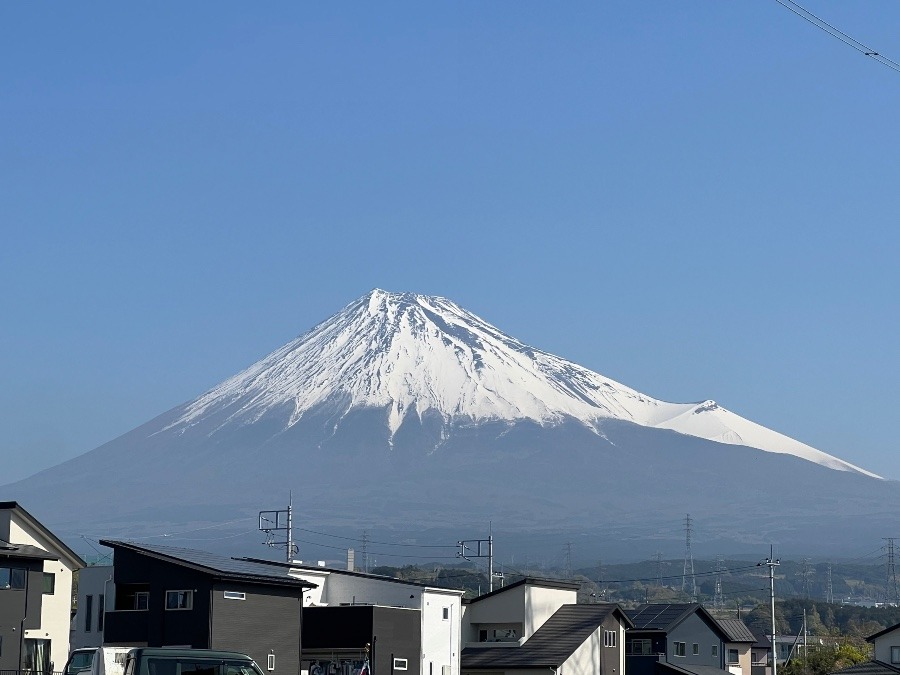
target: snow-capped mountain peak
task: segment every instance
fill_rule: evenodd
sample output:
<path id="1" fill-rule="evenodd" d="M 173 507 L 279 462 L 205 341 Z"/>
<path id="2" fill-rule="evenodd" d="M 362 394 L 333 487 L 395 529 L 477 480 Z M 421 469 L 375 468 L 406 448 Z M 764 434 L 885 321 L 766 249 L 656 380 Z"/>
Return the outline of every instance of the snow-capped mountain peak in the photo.
<path id="1" fill-rule="evenodd" d="M 617 419 L 731 444 L 745 445 L 772 452 L 791 454 L 839 470 L 874 474 L 735 415 L 710 400 L 694 405 L 662 402 L 576 364 L 523 344 L 446 298 L 408 293 L 393 293 L 376 288 L 298 338 L 189 403 L 169 429 L 187 428 L 221 410 L 228 411 L 223 424 L 249 424 L 276 410 L 284 411 L 284 428 L 293 426 L 309 411 L 324 406 L 332 408 L 337 420 L 352 410 L 363 408 L 383 409 L 391 437 L 409 416 L 438 415 L 448 431 L 454 424 L 529 420 L 547 426 L 574 419 L 598 433 L 604 420 Z"/>

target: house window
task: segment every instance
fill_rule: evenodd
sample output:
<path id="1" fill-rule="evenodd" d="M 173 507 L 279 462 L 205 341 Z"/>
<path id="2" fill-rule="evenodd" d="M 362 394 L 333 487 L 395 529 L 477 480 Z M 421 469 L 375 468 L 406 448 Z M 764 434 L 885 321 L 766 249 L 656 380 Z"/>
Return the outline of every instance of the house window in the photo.
<path id="1" fill-rule="evenodd" d="M 719 653 L 718 650 L 718 645 L 712 645 L 711 650 L 711 656 L 714 658 L 718 658 Z"/>
<path id="2" fill-rule="evenodd" d="M 4 567 L 0 567 L 0 589 L 25 589 L 26 583 L 26 577 L 27 571 L 24 569 Z"/>
<path id="3" fill-rule="evenodd" d="M 700 651 L 700 645 L 697 643 L 693 643 L 692 648 L 692 654 L 695 656 L 699 655 Z"/>
<path id="4" fill-rule="evenodd" d="M 626 653 L 630 655 L 651 655 L 651 639 L 634 639 L 626 642 Z"/>
<path id="5" fill-rule="evenodd" d="M 900 663 L 900 646 L 893 646 L 890 648 L 891 658 L 891 663 L 896 664 Z"/>
<path id="6" fill-rule="evenodd" d="M 275 654 L 271 653 L 267 655 L 267 671 L 275 671 Z"/>
<path id="7" fill-rule="evenodd" d="M 674 642 L 674 655 L 680 657 L 686 656 L 686 642 Z"/>
<path id="8" fill-rule="evenodd" d="M 738 653 L 738 649 L 727 649 L 727 664 L 735 664 L 739 663 Z"/>
<path id="9" fill-rule="evenodd" d="M 98 594 L 98 606 L 97 629 L 101 634 L 104 630 L 105 604 L 105 594 Z"/>
<path id="10" fill-rule="evenodd" d="M 134 595 L 134 604 L 133 609 L 138 610 L 148 610 L 149 604 L 149 592 L 136 592 Z"/>
<path id="11" fill-rule="evenodd" d="M 84 628 L 85 632 L 91 632 L 93 619 L 93 596 L 88 594 L 85 598 L 85 603 Z"/>
<path id="12" fill-rule="evenodd" d="M 406 671 L 408 668 L 408 660 L 404 658 L 393 658 L 393 670 L 399 670 Z"/>
<path id="13" fill-rule="evenodd" d="M 604 630 L 604 647 L 616 647 L 617 637 L 617 632 L 612 630 Z"/>
<path id="14" fill-rule="evenodd" d="M 55 573 L 43 573 L 43 580 L 42 593 L 50 595 L 54 594 L 55 590 Z"/>
<path id="15" fill-rule="evenodd" d="M 450 608 L 448 607 L 443 607 L 442 610 L 442 619 L 448 621 L 449 621 L 450 617 Z"/>
<path id="16" fill-rule="evenodd" d="M 166 610 L 192 610 L 192 599 L 193 591 L 187 590 L 166 591 Z"/>
<path id="17" fill-rule="evenodd" d="M 230 591 L 224 591 L 224 599 L 241 600 L 245 600 L 246 596 L 244 592 Z"/>

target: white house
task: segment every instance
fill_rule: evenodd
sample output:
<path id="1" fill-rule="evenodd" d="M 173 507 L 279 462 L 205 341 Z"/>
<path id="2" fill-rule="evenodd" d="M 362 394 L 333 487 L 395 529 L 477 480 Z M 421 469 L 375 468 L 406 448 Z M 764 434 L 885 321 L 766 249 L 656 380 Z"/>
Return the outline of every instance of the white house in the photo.
<path id="1" fill-rule="evenodd" d="M 420 664 L 413 670 L 423 675 L 460 675 L 461 625 L 461 599 L 464 591 L 436 587 L 414 582 L 360 572 L 294 563 L 275 563 L 271 561 L 253 560 L 288 567 L 290 575 L 317 585 L 304 594 L 304 607 L 330 607 L 368 605 L 419 610 L 421 635 Z"/>
<path id="2" fill-rule="evenodd" d="M 71 649 L 90 647 L 98 647 L 104 645 L 105 611 L 115 607 L 115 585 L 112 565 L 105 566 L 88 566 L 78 572 L 77 612 L 72 618 L 71 631 Z"/>
<path id="3" fill-rule="evenodd" d="M 62 667 L 68 658 L 73 572 L 85 566 L 83 560 L 48 529 L 16 502 L 0 502 L 0 639 L 4 647 L 0 655 L 0 670 L 26 668 L 39 672 L 48 672 Z"/>
<path id="4" fill-rule="evenodd" d="M 462 675 L 545 675 L 549 669 L 555 675 L 624 675 L 625 663 L 624 653 L 625 629 L 633 624 L 617 604 L 576 604 L 576 594 L 580 584 L 556 580 L 526 578 L 516 583 L 489 593 L 466 603 L 463 622 L 466 641 L 462 654 Z"/>

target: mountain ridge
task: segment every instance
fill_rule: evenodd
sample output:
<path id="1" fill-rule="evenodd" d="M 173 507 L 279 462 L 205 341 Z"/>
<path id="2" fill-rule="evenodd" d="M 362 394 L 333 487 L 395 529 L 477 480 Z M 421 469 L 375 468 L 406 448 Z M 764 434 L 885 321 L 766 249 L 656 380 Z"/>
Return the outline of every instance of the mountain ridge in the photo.
<path id="1" fill-rule="evenodd" d="M 694 403 L 672 403 L 656 399 L 570 361 L 523 343 L 446 298 L 412 293 L 392 293 L 376 288 L 345 306 L 339 312 L 186 405 L 185 412 L 166 429 L 187 426 L 219 409 L 233 410 L 223 423 L 254 423 L 278 407 L 294 408 L 285 423 L 287 429 L 318 404 L 332 405 L 340 418 L 355 407 L 388 408 L 387 422 L 391 440 L 411 410 L 420 416 L 432 410 L 442 417 L 444 432 L 461 419 L 473 422 L 530 420 L 550 426 L 570 417 L 599 433 L 598 421 L 612 417 L 650 427 L 663 428 L 709 440 L 789 454 L 838 470 L 857 472 L 875 478 L 880 476 L 739 416 L 710 400 Z"/>

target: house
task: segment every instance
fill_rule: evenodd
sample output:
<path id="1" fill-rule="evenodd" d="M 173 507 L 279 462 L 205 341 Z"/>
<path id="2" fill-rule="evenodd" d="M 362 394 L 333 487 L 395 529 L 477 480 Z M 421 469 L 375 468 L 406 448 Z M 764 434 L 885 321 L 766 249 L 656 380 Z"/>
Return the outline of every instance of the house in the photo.
<path id="1" fill-rule="evenodd" d="M 84 561 L 50 531 L 15 501 L 0 502 L 0 671 L 26 669 L 41 673 L 48 673 L 61 668 L 68 656 L 73 572 L 84 566 Z"/>
<path id="2" fill-rule="evenodd" d="M 750 629 L 755 638 L 755 642 L 751 646 L 751 675 L 770 675 L 772 669 L 771 665 L 772 647 L 771 639 L 767 635 L 762 632 Z"/>
<path id="3" fill-rule="evenodd" d="M 87 566 L 78 572 L 78 597 L 76 613 L 72 618 L 70 644 L 71 649 L 98 647 L 104 645 L 105 621 L 106 607 L 115 607 L 115 589 L 112 564 L 102 566 Z"/>
<path id="4" fill-rule="evenodd" d="M 717 619 L 717 623 L 725 634 L 727 638 L 723 646 L 725 669 L 733 675 L 752 675 L 752 646 L 757 642 L 756 638 L 744 622 L 739 619 Z"/>
<path id="5" fill-rule="evenodd" d="M 830 675 L 900 675 L 900 624 L 896 624 L 866 638 L 867 642 L 873 646 L 873 659 L 869 661 L 836 671 Z"/>
<path id="6" fill-rule="evenodd" d="M 623 610 L 616 604 L 576 604 L 576 594 L 580 584 L 566 581 L 526 578 L 518 582 L 476 598 L 466 604 L 464 619 L 466 645 L 462 653 L 462 675 L 524 675 L 530 671 L 542 675 L 550 668 L 557 675 L 585 675 L 590 674 L 623 675 L 625 666 L 623 646 L 625 631 L 631 624 Z"/>
<path id="7" fill-rule="evenodd" d="M 190 549 L 108 540 L 102 540 L 101 544 L 114 550 L 113 591 L 106 603 L 103 627 L 103 643 L 109 645 L 163 647 L 173 646 L 237 651 L 251 655 L 266 672 L 295 675 L 299 670 L 304 592 L 314 589 L 313 584 L 289 575 L 281 569 Z"/>
<path id="8" fill-rule="evenodd" d="M 248 558 L 243 561 L 285 569 L 288 575 L 316 585 L 305 596 L 306 619 L 304 625 L 303 668 L 312 674 L 318 665 L 327 671 L 345 668 L 352 673 L 364 656 L 364 645 L 368 643 L 375 656 L 372 664 L 379 673 L 407 670 L 404 675 L 460 675 L 461 603 L 463 591 L 432 586 L 427 584 L 349 570 Z M 344 625 L 353 629 L 326 632 L 318 630 L 320 625 Z M 372 640 L 361 640 L 364 635 L 372 636 Z M 359 605 L 372 606 L 364 610 L 358 609 Z M 347 658 L 336 658 L 342 652 Z M 334 653 L 335 658 L 325 658 Z"/>
<path id="9" fill-rule="evenodd" d="M 646 604 L 627 612 L 634 626 L 626 632 L 626 667 L 629 675 L 660 675 L 664 673 L 692 673 L 696 675 L 722 675 L 729 656 L 723 653 L 726 644 L 734 644 L 713 616 L 698 603 L 678 604 Z"/>

